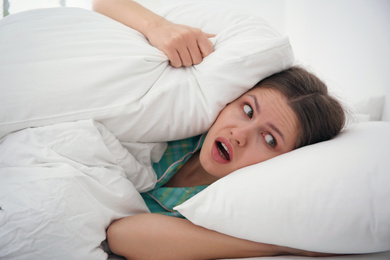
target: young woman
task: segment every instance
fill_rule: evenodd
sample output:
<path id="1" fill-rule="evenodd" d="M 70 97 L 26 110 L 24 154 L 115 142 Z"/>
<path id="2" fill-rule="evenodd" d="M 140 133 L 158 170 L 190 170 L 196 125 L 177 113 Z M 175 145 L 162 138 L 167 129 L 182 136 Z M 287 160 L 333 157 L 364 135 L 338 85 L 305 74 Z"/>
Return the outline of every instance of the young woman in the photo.
<path id="1" fill-rule="evenodd" d="M 159 181 L 153 190 L 142 195 L 153 214 L 142 214 L 124 218 L 113 223 L 108 230 L 108 241 L 112 252 L 130 259 L 209 259 L 280 255 L 287 254 L 310 256 L 322 256 L 326 254 L 305 251 L 273 245 L 258 243 L 232 237 L 197 226 L 185 219 L 179 218 L 180 214 L 172 209 L 217 180 L 240 168 L 264 161 L 302 146 L 330 139 L 339 133 L 344 124 L 344 111 L 339 102 L 330 96 L 324 83 L 312 74 L 299 67 L 293 67 L 262 80 L 254 88 L 226 106 L 221 112 L 207 134 L 179 141 L 170 142 L 163 158 L 154 167 Z M 170 23 L 134 2 L 122 0 L 107 1 L 99 0 L 94 2 L 94 9 L 143 32 L 151 43 L 166 52 L 173 66 L 186 66 L 199 63 L 206 56 L 212 52 L 212 47 L 207 38 L 209 35 L 197 29 Z"/>
<path id="2" fill-rule="evenodd" d="M 122 219 L 113 223 L 108 230 L 108 241 L 112 251 L 129 259 L 209 259 L 266 256 L 289 254 L 307 256 L 326 256 L 324 254 L 253 242 L 227 236 L 195 225 L 185 219 L 177 218 L 180 214 L 172 209 L 216 180 L 227 175 L 233 171 L 246 166 L 264 161 L 302 146 L 330 139 L 339 133 L 345 123 L 344 111 L 338 101 L 328 95 L 326 86 L 316 77 L 301 68 L 293 67 L 263 80 L 251 90 L 224 108 L 206 135 L 199 137 L 195 137 L 169 143 L 167 151 L 159 163 L 155 164 L 154 168 L 159 179 L 155 189 L 142 195 L 151 211 L 158 214 L 143 214 Z"/>

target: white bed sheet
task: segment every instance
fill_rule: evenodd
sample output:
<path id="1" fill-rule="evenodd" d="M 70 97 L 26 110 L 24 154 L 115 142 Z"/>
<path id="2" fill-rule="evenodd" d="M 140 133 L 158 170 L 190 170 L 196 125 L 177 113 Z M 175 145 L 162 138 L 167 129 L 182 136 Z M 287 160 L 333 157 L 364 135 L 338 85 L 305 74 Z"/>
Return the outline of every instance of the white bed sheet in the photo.
<path id="1" fill-rule="evenodd" d="M 240 258 L 240 259 L 245 260 L 271 260 L 290 259 L 295 260 L 299 259 L 306 260 L 304 259 L 310 260 L 308 259 L 338 260 L 386 260 L 390 259 L 390 251 L 389 251 L 384 252 L 371 254 L 351 255 L 340 256 L 326 257 L 311 257 L 291 256 L 287 256 L 265 257 L 244 258 Z M 126 259 L 119 256 L 114 255 L 110 255 L 108 259 L 111 260 L 121 260 Z M 234 260 L 232 259 L 223 259 L 226 260 Z"/>
<path id="2" fill-rule="evenodd" d="M 372 254 L 352 255 L 341 256 L 325 257 L 311 257 L 291 256 L 287 256 L 269 257 L 265 257 L 245 258 L 241 258 L 244 260 L 269 260 L 290 259 L 303 259 L 301 260 L 308 259 L 321 259 L 326 260 L 324 259 L 333 260 L 353 260 L 357 259 L 364 260 L 372 260 L 379 259 L 383 260 L 386 259 L 386 260 L 390 259 L 390 251 L 385 252 Z M 224 259 L 227 260 L 231 260 L 229 259 Z"/>
<path id="3" fill-rule="evenodd" d="M 244 260 L 269 260 L 290 259 L 303 259 L 301 260 L 308 259 L 321 259 L 326 260 L 324 259 L 333 260 L 353 260 L 357 259 L 364 260 L 373 260 L 377 259 L 377 260 L 381 259 L 382 260 L 386 259 L 386 260 L 390 259 L 390 251 L 389 251 L 384 252 L 371 254 L 351 255 L 340 256 L 326 257 L 312 257 L 292 256 L 287 256 L 267 257 L 243 258 L 241 259 Z M 229 259 L 223 259 L 226 260 L 231 260 Z"/>

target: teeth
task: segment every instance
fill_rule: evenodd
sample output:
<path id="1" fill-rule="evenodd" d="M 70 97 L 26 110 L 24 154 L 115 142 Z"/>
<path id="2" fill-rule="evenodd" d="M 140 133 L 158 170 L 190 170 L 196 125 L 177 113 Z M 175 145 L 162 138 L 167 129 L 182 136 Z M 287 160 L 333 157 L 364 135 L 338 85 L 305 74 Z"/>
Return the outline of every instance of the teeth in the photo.
<path id="1" fill-rule="evenodd" d="M 228 149 L 226 145 L 220 142 L 218 142 L 217 145 L 219 153 L 225 160 L 229 160 L 230 162 L 230 155 Z"/>
<path id="2" fill-rule="evenodd" d="M 229 154 L 229 152 L 225 144 L 223 143 L 221 143 L 222 147 L 225 149 L 228 154 Z"/>
<path id="3" fill-rule="evenodd" d="M 218 150 L 220 155 L 225 159 L 227 159 L 224 154 L 223 154 L 221 150 Z"/>

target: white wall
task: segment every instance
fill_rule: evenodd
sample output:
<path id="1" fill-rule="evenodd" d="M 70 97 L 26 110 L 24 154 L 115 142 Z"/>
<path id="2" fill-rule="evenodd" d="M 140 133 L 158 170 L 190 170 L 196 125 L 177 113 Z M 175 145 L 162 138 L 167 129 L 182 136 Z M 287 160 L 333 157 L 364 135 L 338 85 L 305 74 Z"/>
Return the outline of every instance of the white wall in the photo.
<path id="1" fill-rule="evenodd" d="M 208 0 L 209 3 L 216 2 L 222 5 L 228 5 L 260 15 L 266 19 L 280 32 L 289 36 L 298 61 L 302 64 L 312 69 L 327 82 L 331 91 L 335 93 L 348 103 L 353 103 L 361 99 L 371 96 L 386 95 L 387 97 L 383 119 L 390 121 L 390 68 L 390 0 L 384 0 Z M 136 0 L 151 9 L 168 4 L 180 2 L 190 2 L 194 0 Z"/>
<path id="2" fill-rule="evenodd" d="M 90 9 L 92 0 L 8 0 L 8 1 L 10 5 L 8 10 L 10 14 L 13 14 L 32 9 L 40 8 L 61 7 L 61 6 L 78 7 L 83 8 Z M 3 9 L 3 4 L 2 6 L 3 1 L 0 0 L 1 7 L 1 14 L 3 14 L 2 7 Z"/>
<path id="3" fill-rule="evenodd" d="M 390 1 L 386 0 L 301 0 L 297 1 L 287 1 L 287 32 L 289 36 L 297 57 L 305 63 L 312 65 L 315 70 L 322 75 L 332 89 L 351 101 L 361 99 L 373 95 L 386 95 L 390 99 L 390 79 L 387 75 L 390 71 Z M 390 100 L 387 100 L 387 106 L 383 115 L 385 120 L 390 121 Z"/>

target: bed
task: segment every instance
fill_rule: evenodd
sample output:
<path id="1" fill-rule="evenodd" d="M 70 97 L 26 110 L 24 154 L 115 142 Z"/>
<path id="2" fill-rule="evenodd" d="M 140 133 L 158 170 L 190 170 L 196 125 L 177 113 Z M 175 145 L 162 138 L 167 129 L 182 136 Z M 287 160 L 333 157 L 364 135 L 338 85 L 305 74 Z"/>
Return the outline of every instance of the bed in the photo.
<path id="1" fill-rule="evenodd" d="M 40 9 L 14 15 L 0 21 L 0 105 L 0 237 L 0 259 L 122 259 L 110 253 L 105 241 L 105 231 L 111 222 L 125 216 L 149 212 L 139 193 L 151 189 L 157 181 L 150 164 L 160 158 L 168 140 L 184 138 L 205 132 L 225 105 L 250 88 L 261 79 L 296 63 L 289 39 L 281 35 L 262 18 L 235 10 L 206 10 L 202 4 L 179 4 L 157 10 L 160 14 L 175 22 L 195 26 L 217 35 L 212 41 L 216 50 L 199 65 L 177 69 L 170 66 L 165 55 L 151 46 L 141 34 L 100 14 L 77 8 Z M 328 259 L 390 259 L 390 166 L 386 149 L 390 144 L 390 123 L 382 121 L 365 121 L 368 111 L 360 111 L 360 117 L 353 117 L 344 132 L 335 139 L 300 149 L 260 164 L 242 169 L 215 183 L 177 208 L 187 218 L 194 223 L 229 235 L 260 242 L 277 244 L 315 251 L 357 255 L 334 257 Z M 258 198 L 256 207 L 243 203 L 245 196 Z M 275 259 L 296 259 L 300 257 L 284 256 Z M 193 13 L 202 13 L 203 19 L 197 19 Z"/>

